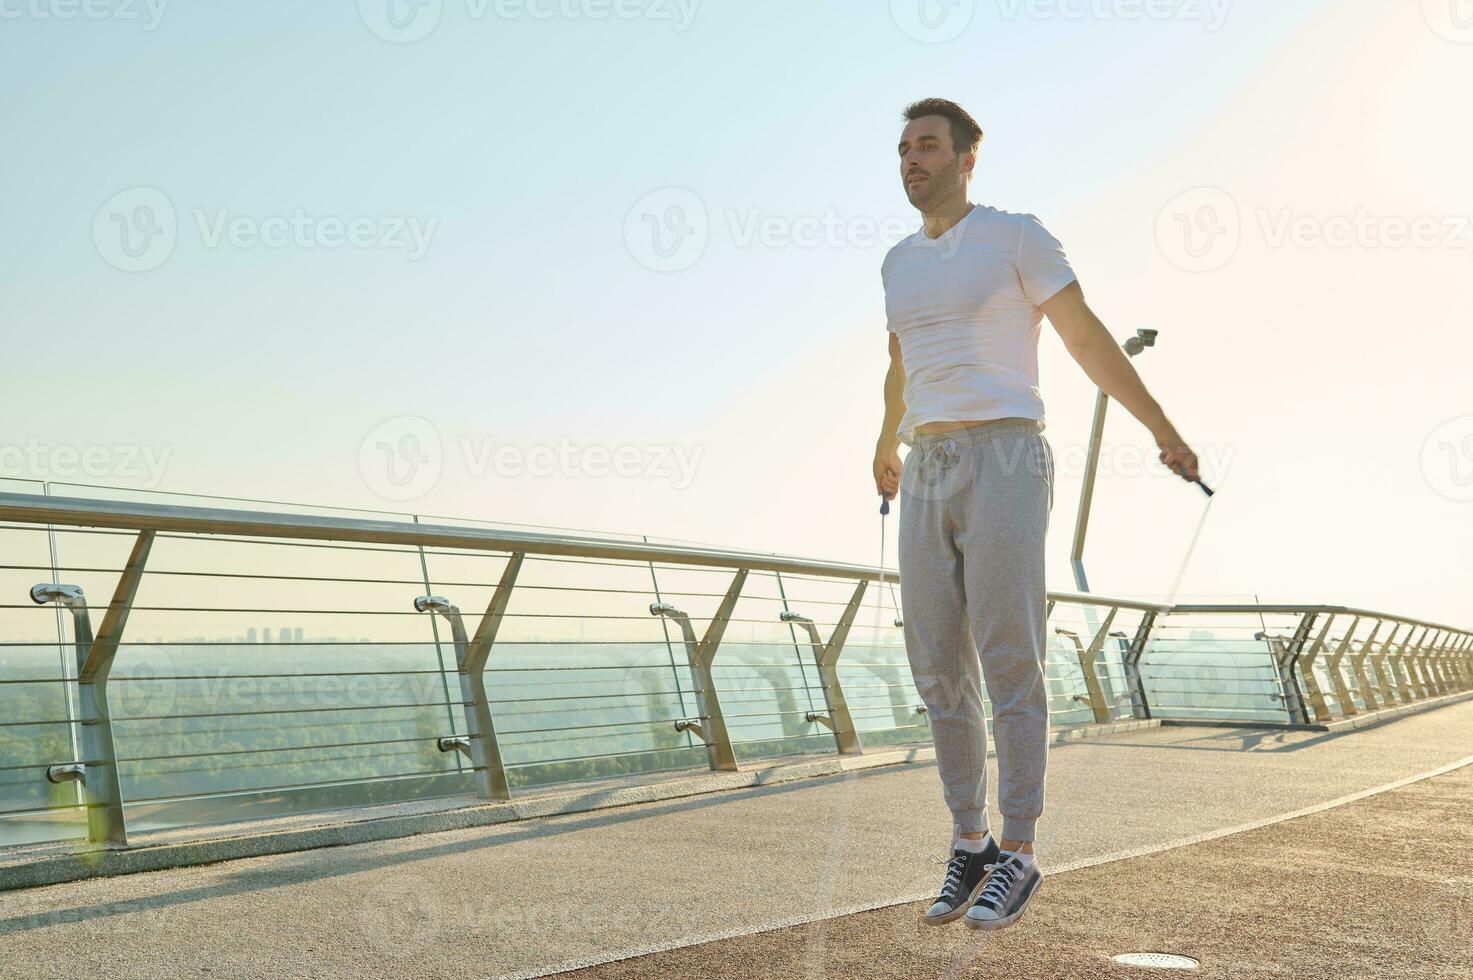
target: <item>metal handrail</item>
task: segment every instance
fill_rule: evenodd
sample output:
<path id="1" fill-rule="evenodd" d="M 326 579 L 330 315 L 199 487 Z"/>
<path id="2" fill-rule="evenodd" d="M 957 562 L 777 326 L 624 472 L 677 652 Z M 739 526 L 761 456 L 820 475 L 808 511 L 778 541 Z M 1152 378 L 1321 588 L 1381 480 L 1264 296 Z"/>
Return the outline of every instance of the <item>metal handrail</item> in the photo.
<path id="1" fill-rule="evenodd" d="M 1331 614 L 1382 620 L 1463 634 L 1469 632 L 1469 628 L 1461 628 L 1417 618 L 1339 605 L 1315 604 L 1197 604 L 1181 603 L 1172 605 L 1169 610 L 1174 614 L 1221 613 L 1246 614 Z"/>
<path id="2" fill-rule="evenodd" d="M 87 808 L 92 842 L 126 846 L 127 834 L 118 767 L 138 760 L 117 755 L 112 744 L 106 685 L 130 612 L 178 607 L 135 606 L 134 599 L 154 538 L 161 533 L 323 542 L 496 553 L 507 560 L 474 635 L 449 597 L 423 594 L 413 601 L 414 612 L 446 621 L 457 659 L 448 670 L 382 672 L 456 675 L 461 696 L 404 704 L 138 715 L 127 720 L 206 718 L 445 706 L 451 713 L 452 733 L 431 740 L 440 752 L 462 752 L 479 795 L 492 800 L 511 799 L 508 768 L 498 744 L 493 706 L 554 698 L 493 699 L 487 694 L 488 655 L 508 612 L 507 604 L 516 585 L 518 570 L 527 556 L 649 564 L 652 577 L 659 566 L 719 568 L 733 576 L 725 593 L 664 592 L 647 610 L 678 628 L 669 665 L 639 665 L 654 670 L 675 670 L 673 650 L 684 646 L 692 687 L 654 693 L 679 697 L 682 716 L 595 725 L 559 726 L 556 730 L 671 725 L 688 740 L 675 748 L 705 750 L 712 769 L 737 770 L 736 745 L 815 737 L 803 723 L 828 728 L 841 755 L 863 752 L 854 713 L 910 711 L 906 702 L 849 705 L 839 673 L 840 659 L 870 582 L 898 581 L 896 570 L 780 554 L 566 533 L 17 494 L 0 492 L 0 529 L 28 525 L 125 530 L 137 536 L 110 603 L 95 638 L 87 619 L 88 602 L 78 586 L 41 584 L 32 589 L 32 601 L 65 605 L 74 616 L 81 717 L 53 723 L 78 725 L 84 738 L 69 760 L 45 767 L 48 780 L 79 782 L 78 803 Z M 1376 707 L 1361 666 L 1369 655 L 1383 702 L 1404 702 L 1473 688 L 1473 632 L 1410 618 L 1326 604 L 1170 604 L 1076 592 L 1049 591 L 1046 616 L 1060 605 L 1105 609 L 1103 621 L 1053 630 L 1073 646 L 1083 688 L 1060 694 L 1089 707 L 1097 723 L 1121 716 L 1150 720 L 1153 706 L 1142 672 L 1148 647 L 1159 653 L 1168 616 L 1207 613 L 1239 615 L 1292 614 L 1300 620 L 1292 636 L 1262 636 L 1274 658 L 1281 710 L 1300 723 L 1328 720 L 1330 699 L 1342 716 L 1357 711 L 1340 667 L 1349 651 L 1357 689 L 1368 709 Z M 751 728 L 746 719 L 772 717 L 772 710 L 724 715 L 720 686 L 712 670 L 736 665 L 714 663 L 726 626 L 764 622 L 734 614 L 745 583 L 752 571 L 819 579 L 853 588 L 836 623 L 792 610 L 783 591 L 778 621 L 806 634 L 807 643 L 741 640 L 743 646 L 795 647 L 819 671 L 816 685 L 803 680 L 809 695 L 822 694 L 823 705 L 775 712 L 803 719 L 778 736 L 739 740 L 727 728 Z M 692 617 L 668 600 L 695 595 L 722 600 L 699 634 Z M 1108 688 L 1107 649 L 1118 654 L 1129 705 Z M 641 750 L 535 760 L 539 764 L 639 754 Z M 1110 629 L 1122 612 L 1136 613 L 1133 635 Z M 1335 687 L 1328 700 L 1315 679 L 1315 670 L 1327 671 Z M 455 775 L 435 770 L 361 779 Z M 1364 641 L 1354 640 L 1359 623 L 1376 624 Z M 271 790 L 334 784 L 323 782 L 270 785 Z M 514 729 L 502 735 L 536 735 L 543 729 Z M 633 612 L 588 618 L 633 620 Z M 1229 699 L 1256 700 L 1263 695 L 1231 693 Z M 685 695 L 695 698 L 696 710 L 686 714 Z M 1377 644 L 1381 625 L 1397 626 Z M 155 794 L 128 803 L 173 799 Z M 1340 641 L 1328 639 L 1338 617 Z M 857 685 L 851 691 L 904 685 Z M 836 606 L 835 601 L 810 599 L 811 605 Z M 609 669 L 612 665 L 554 669 Z M 846 660 L 844 667 L 875 666 Z M 1159 702 L 1154 707 L 1192 708 Z"/>
<path id="3" fill-rule="evenodd" d="M 897 570 L 787 555 L 705 547 L 698 548 L 637 542 L 594 536 L 580 536 L 277 513 L 0 493 L 0 521 L 130 530 L 357 542 L 610 559 L 801 574 L 870 582 L 896 581 Z M 1138 600 L 1069 592 L 1049 592 L 1049 599 L 1061 602 L 1116 606 L 1137 611 L 1169 611 L 1172 606 Z"/>

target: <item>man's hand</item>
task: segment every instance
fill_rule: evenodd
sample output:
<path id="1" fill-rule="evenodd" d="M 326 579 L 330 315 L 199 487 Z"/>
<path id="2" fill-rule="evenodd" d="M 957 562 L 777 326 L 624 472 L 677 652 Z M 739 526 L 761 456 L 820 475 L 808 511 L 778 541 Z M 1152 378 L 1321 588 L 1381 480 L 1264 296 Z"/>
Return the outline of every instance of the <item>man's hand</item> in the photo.
<path id="1" fill-rule="evenodd" d="M 1187 445 L 1172 425 L 1168 423 L 1154 435 L 1161 452 L 1159 458 L 1161 462 L 1189 483 L 1200 479 L 1197 456 Z"/>
<path id="2" fill-rule="evenodd" d="M 903 470 L 903 465 L 898 450 L 900 445 L 895 440 L 882 440 L 877 443 L 873 465 L 873 472 L 877 493 L 893 500 L 898 494 L 898 490 Z"/>

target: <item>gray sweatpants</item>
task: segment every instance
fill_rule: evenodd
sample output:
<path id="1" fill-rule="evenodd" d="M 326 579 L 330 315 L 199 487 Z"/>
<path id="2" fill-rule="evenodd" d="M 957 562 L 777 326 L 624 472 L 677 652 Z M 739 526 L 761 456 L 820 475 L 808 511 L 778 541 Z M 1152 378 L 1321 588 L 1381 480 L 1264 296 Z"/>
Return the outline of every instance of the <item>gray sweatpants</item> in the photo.
<path id="1" fill-rule="evenodd" d="M 928 710 L 945 800 L 957 833 L 987 831 L 987 724 L 983 703 L 983 680 L 992 708 L 1004 839 L 1031 841 L 1044 805 L 1049 718 L 1045 684 L 1047 648 L 1044 542 L 1053 503 L 1053 455 L 1038 421 L 1006 417 L 951 432 L 916 436 L 904 465 L 899 495 L 899 564 L 904 639 L 915 685 Z"/>

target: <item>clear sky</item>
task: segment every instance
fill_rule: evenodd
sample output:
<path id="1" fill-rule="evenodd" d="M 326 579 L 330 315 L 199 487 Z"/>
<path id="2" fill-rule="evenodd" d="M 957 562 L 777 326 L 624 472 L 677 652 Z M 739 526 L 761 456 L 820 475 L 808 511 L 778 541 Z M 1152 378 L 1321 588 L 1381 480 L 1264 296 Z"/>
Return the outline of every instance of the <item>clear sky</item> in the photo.
<path id="1" fill-rule="evenodd" d="M 0 0 L 0 125 L 7 146 L 0 191 L 4 412 L 0 475 L 597 529 L 872 562 L 878 558 L 877 503 L 869 473 L 887 356 L 879 268 L 886 246 L 919 224 L 900 188 L 894 150 L 904 103 L 937 94 L 966 104 L 987 131 L 971 199 L 1038 215 L 1063 242 L 1092 304 L 1119 338 L 1151 326 L 1161 339 L 1135 363 L 1221 488 L 1182 586 L 1182 595 L 1339 602 L 1467 624 L 1473 521 L 1473 181 L 1473 147 L 1463 102 L 1473 83 L 1473 22 L 1463 0 L 1371 4 L 1302 0 L 428 0 L 221 3 L 208 0 Z M 1100 593 L 1166 594 L 1204 506 L 1200 493 L 1161 471 L 1146 431 L 1115 405 L 1087 549 L 1091 583 Z M 1040 357 L 1058 480 L 1049 551 L 1049 584 L 1072 589 L 1067 561 L 1094 390 L 1047 326 Z"/>

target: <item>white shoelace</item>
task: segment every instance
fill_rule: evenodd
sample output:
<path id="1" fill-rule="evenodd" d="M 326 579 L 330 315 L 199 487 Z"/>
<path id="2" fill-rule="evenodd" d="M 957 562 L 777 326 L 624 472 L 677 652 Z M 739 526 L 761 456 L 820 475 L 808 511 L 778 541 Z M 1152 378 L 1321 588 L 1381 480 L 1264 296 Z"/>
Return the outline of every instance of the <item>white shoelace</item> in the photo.
<path id="1" fill-rule="evenodd" d="M 950 859 L 942 891 L 943 895 L 956 895 L 960 889 L 966 860 L 963 856 L 958 855 Z"/>
<path id="2" fill-rule="evenodd" d="M 977 901 L 995 907 L 1001 904 L 1012 887 L 1020 878 L 1025 870 L 1021 861 L 1014 855 L 1005 861 L 997 864 L 988 864 L 984 870 L 993 872 Z"/>

